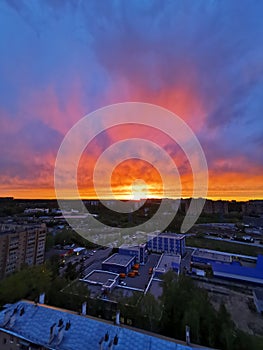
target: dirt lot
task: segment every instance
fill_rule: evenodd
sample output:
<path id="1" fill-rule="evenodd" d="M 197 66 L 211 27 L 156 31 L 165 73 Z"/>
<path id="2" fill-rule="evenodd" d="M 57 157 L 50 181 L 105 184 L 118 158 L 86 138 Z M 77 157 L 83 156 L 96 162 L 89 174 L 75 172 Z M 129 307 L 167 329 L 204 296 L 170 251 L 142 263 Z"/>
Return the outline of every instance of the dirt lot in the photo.
<path id="1" fill-rule="evenodd" d="M 224 303 L 233 320 L 238 328 L 250 334 L 255 335 L 263 336 L 263 316 L 257 313 L 254 304 L 252 295 L 245 294 L 231 290 L 225 287 L 217 286 L 213 286 L 212 291 L 211 290 L 211 284 L 209 287 L 202 283 L 200 283 L 200 287 L 204 287 L 210 291 L 208 293 L 211 301 L 214 307 L 218 310 L 221 303 Z"/>

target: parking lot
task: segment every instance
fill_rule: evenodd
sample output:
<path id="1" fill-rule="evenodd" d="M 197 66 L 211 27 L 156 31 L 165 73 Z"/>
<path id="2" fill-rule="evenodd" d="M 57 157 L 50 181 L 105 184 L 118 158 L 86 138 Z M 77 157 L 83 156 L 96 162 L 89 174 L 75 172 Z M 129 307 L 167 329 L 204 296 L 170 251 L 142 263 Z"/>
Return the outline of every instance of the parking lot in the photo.
<path id="1" fill-rule="evenodd" d="M 126 277 L 126 278 L 122 280 L 126 283 L 127 287 L 129 287 L 144 290 L 148 283 L 151 277 L 151 274 L 149 274 L 149 270 L 151 267 L 153 268 L 157 265 L 160 258 L 159 254 L 153 254 L 149 255 L 148 259 L 145 265 L 140 265 L 139 271 L 139 275 L 134 277 Z"/>

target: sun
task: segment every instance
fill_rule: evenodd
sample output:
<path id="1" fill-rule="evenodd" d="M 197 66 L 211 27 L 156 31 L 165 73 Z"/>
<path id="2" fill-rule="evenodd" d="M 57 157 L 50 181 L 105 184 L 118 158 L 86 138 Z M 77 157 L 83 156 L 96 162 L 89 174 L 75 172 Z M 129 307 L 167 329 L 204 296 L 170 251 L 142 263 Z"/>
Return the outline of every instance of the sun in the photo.
<path id="1" fill-rule="evenodd" d="M 145 181 L 141 179 L 136 179 L 131 185 L 131 199 L 137 201 L 148 198 L 148 187 Z"/>

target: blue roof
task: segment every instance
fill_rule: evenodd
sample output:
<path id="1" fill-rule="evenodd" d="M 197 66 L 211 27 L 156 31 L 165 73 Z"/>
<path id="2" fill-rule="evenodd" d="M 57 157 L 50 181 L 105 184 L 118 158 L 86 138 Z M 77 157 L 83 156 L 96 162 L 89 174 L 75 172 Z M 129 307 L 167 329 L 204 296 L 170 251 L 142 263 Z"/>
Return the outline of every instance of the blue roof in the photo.
<path id="1" fill-rule="evenodd" d="M 190 350 L 194 348 L 177 343 L 172 340 L 166 339 L 136 331 L 127 328 L 91 318 L 82 316 L 63 310 L 39 304 L 36 307 L 33 303 L 25 301 L 21 301 L 11 305 L 8 305 L 6 309 L 0 312 L 0 330 L 4 331 L 36 344 L 40 344 L 48 349 L 73 350 L 94 349 L 98 349 L 100 340 L 108 331 L 109 339 L 104 345 L 103 350 L 109 349 L 109 343 L 117 334 L 118 338 L 118 344 L 112 347 L 115 350 L 133 350 L 136 346 L 136 350 L 145 350 L 149 349 L 154 350 Z M 59 330 L 58 323 L 61 318 L 64 326 L 64 334 L 61 342 L 58 345 L 58 332 Z M 16 308 L 17 311 L 14 318 L 4 325 L 6 319 L 6 312 L 11 316 Z M 50 327 L 54 324 L 54 339 L 50 343 Z M 67 322 L 70 322 L 70 328 L 66 332 L 65 327 Z M 21 309 L 25 312 L 21 315 Z"/>
<path id="2" fill-rule="evenodd" d="M 263 256 L 259 254 L 257 261 L 257 263 L 255 267 L 251 267 L 243 266 L 238 262 L 227 263 L 213 262 L 211 264 L 213 270 L 215 275 L 223 275 L 223 274 L 227 277 L 228 274 L 230 278 L 231 277 L 240 277 L 240 279 L 245 279 L 249 281 L 250 280 L 254 282 L 259 282 L 263 283 Z"/>

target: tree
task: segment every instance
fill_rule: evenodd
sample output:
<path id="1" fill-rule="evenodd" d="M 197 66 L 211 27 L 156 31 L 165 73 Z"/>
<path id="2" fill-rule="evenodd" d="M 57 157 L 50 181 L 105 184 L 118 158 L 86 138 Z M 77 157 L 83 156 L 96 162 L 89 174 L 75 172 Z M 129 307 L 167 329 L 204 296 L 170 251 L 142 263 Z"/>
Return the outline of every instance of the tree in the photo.
<path id="1" fill-rule="evenodd" d="M 33 300 L 35 300 L 42 292 L 46 292 L 49 288 L 51 284 L 51 271 L 44 265 L 38 265 L 40 266 L 27 267 L 5 278 L 0 284 L 0 305 L 4 305 L 6 303 L 15 302 L 23 298 L 27 298 Z"/>
<path id="2" fill-rule="evenodd" d="M 159 329 L 158 325 L 160 320 L 162 311 L 160 303 L 158 302 L 152 294 L 148 293 L 142 298 L 142 299 L 140 303 L 141 312 L 144 317 L 145 323 L 145 328 L 151 331 L 156 331 Z"/>

